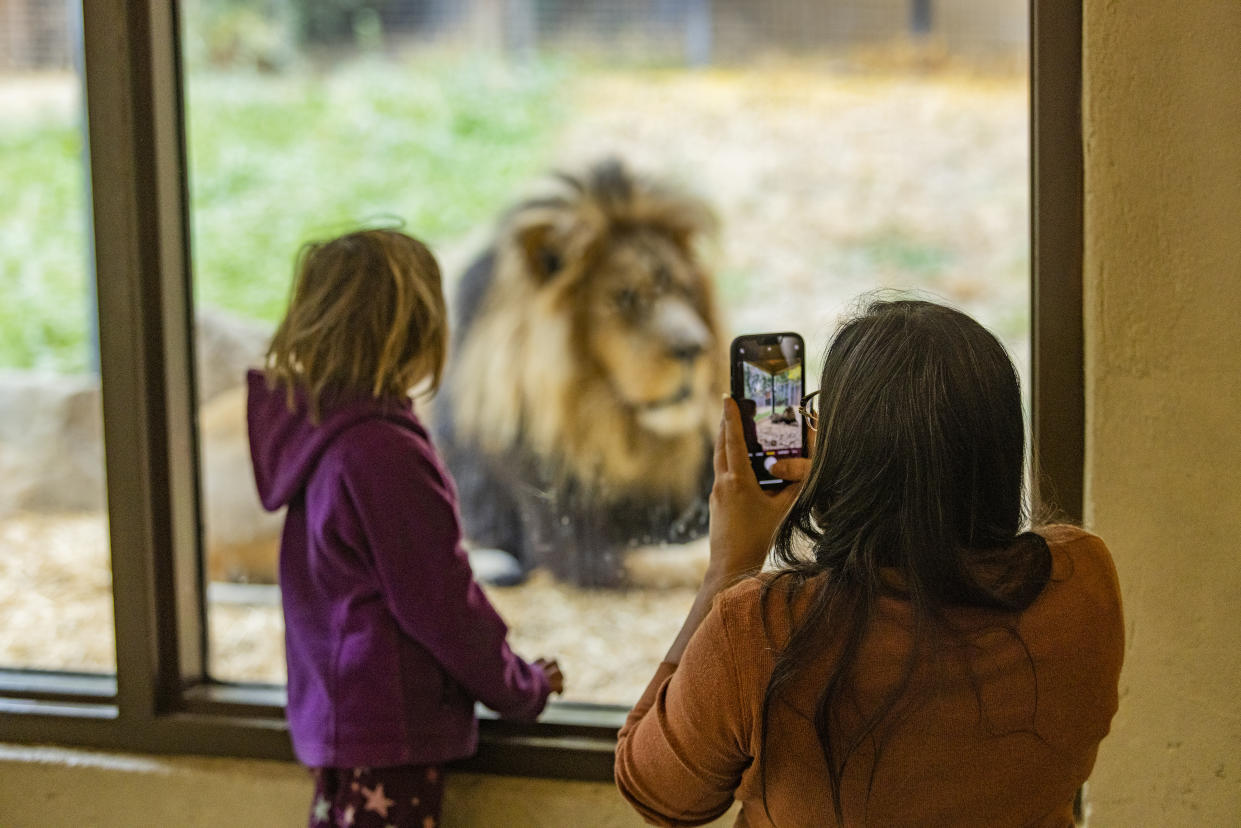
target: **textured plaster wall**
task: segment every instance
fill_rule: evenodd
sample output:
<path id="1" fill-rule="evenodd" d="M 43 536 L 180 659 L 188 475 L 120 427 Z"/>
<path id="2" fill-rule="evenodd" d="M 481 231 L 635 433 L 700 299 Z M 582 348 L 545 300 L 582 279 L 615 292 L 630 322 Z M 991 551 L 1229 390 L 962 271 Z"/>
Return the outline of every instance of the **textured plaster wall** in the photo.
<path id="1" fill-rule="evenodd" d="M 1113 2 L 1086 0 L 1084 36 L 1086 223 L 1087 521 L 1113 548 L 1125 599 L 1128 639 L 1120 709 L 1091 781 L 1092 826 L 1241 826 L 1241 153 L 1241 3 L 1236 0 L 1129 0 Z"/>
<path id="2" fill-rule="evenodd" d="M 54 825 L 81 828 L 202 828 L 217 826 L 252 826 L 256 828 L 305 828 L 312 790 L 306 770 L 287 762 L 131 756 L 47 747 L 0 746 L 0 826 L 7 828 L 47 828 Z M 569 782 L 458 774 L 447 776 L 443 828 L 630 828 L 644 824 L 620 797 L 611 784 Z M 726 816 L 712 825 L 730 825 L 735 816 Z"/>

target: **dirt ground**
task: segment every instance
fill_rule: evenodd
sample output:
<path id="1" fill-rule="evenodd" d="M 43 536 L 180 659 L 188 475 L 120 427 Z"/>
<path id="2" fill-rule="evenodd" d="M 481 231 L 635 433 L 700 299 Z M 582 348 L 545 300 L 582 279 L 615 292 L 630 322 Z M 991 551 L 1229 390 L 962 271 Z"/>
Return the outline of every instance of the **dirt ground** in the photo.
<path id="1" fill-rule="evenodd" d="M 802 67 L 776 67 L 760 71 L 600 77 L 575 92 L 576 117 L 553 154 L 567 166 L 615 153 L 640 167 L 675 178 L 706 196 L 720 211 L 722 234 L 708 254 L 717 272 L 726 328 L 733 333 L 784 330 L 802 331 L 811 357 L 817 357 L 838 319 L 862 292 L 877 287 L 919 288 L 955 302 L 992 328 L 1006 342 L 1025 375 L 1028 277 L 1027 103 L 1025 78 L 837 76 Z M 525 656 L 558 656 L 567 675 L 567 698 L 628 704 L 637 697 L 676 632 L 692 600 L 695 579 L 705 565 L 705 546 L 701 542 L 687 547 L 638 551 L 633 567 L 647 587 L 621 592 L 582 592 L 537 575 L 521 587 L 489 590 L 510 625 L 514 647 Z M 113 650 L 105 522 L 101 516 L 17 516 L 0 521 L 0 665 L 111 671 Z M 279 610 L 257 591 L 251 604 L 213 604 L 210 616 L 213 673 L 224 679 L 282 681 L 284 670 Z M 446 273 L 458 272 L 475 247 L 467 239 L 442 251 Z"/>

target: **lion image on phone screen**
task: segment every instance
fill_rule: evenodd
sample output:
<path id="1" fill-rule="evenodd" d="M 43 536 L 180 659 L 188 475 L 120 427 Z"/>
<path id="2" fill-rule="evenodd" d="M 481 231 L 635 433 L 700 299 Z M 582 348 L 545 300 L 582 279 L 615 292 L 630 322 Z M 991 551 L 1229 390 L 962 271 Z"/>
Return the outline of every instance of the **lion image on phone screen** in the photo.
<path id="1" fill-rule="evenodd" d="M 501 219 L 494 241 L 463 275 L 454 300 L 454 344 L 434 416 L 437 443 L 457 483 L 465 535 L 472 546 L 504 550 L 525 570 L 542 566 L 560 578 L 588 587 L 623 584 L 625 551 L 635 546 L 692 540 L 706 532 L 706 499 L 711 485 L 711 439 L 726 374 L 712 281 L 696 252 L 700 240 L 714 229 L 714 216 L 703 201 L 638 175 L 611 159 L 578 175 L 558 174 L 556 192 L 519 203 Z"/>

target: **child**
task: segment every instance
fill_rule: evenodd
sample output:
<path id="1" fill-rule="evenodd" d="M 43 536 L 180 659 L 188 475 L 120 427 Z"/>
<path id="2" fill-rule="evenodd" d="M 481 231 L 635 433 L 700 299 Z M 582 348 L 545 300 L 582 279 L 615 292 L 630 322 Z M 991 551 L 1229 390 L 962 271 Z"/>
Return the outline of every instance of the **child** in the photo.
<path id="1" fill-rule="evenodd" d="M 267 510 L 287 507 L 279 564 L 286 633 L 289 728 L 297 758 L 314 771 L 316 786 L 309 826 L 438 825 L 444 763 L 474 753 L 477 743 L 476 698 L 505 717 L 532 721 L 542 710 L 550 692 L 562 692 L 563 679 L 555 661 L 524 662 L 506 644 L 506 626 L 476 584 L 461 544 L 455 489 L 412 406 L 409 391 L 423 382 L 431 392 L 439 385 L 448 333 L 438 265 L 424 244 L 400 232 L 376 228 L 305 246 L 299 255 L 291 301 L 267 353 L 266 370 L 248 373 L 249 438 L 258 491 Z"/>

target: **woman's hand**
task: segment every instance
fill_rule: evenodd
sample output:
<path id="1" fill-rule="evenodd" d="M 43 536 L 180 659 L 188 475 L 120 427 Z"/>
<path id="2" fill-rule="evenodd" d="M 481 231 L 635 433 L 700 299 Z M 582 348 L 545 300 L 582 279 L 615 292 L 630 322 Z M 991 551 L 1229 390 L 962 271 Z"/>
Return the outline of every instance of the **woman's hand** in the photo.
<path id="1" fill-rule="evenodd" d="M 707 577 L 722 584 L 731 582 L 741 575 L 761 568 L 768 552 L 776 529 L 800 491 L 801 481 L 809 471 L 810 460 L 803 458 L 785 458 L 771 468 L 772 473 L 791 483 L 778 492 L 763 492 L 754 474 L 745 441 L 739 411 L 735 401 L 726 396 L 723 403 L 723 411 L 714 451 L 714 483 L 710 497 L 710 560 Z"/>
<path id="2" fill-rule="evenodd" d="M 564 686 L 564 682 L 563 675 L 557 661 L 554 659 L 537 658 L 533 663 L 534 667 L 541 670 L 547 679 L 551 693 L 558 694 L 563 694 Z"/>
<path id="3" fill-rule="evenodd" d="M 721 423 L 714 450 L 714 483 L 710 497 L 710 559 L 706 575 L 680 631 L 665 656 L 666 663 L 678 664 L 688 642 L 709 611 L 714 596 L 744 575 L 761 568 L 770 547 L 776 528 L 796 497 L 810 464 L 806 458 L 789 458 L 776 463 L 770 471 L 778 477 L 790 481 L 790 485 L 778 492 L 766 492 L 762 490 L 752 469 L 736 402 L 725 396 Z"/>

